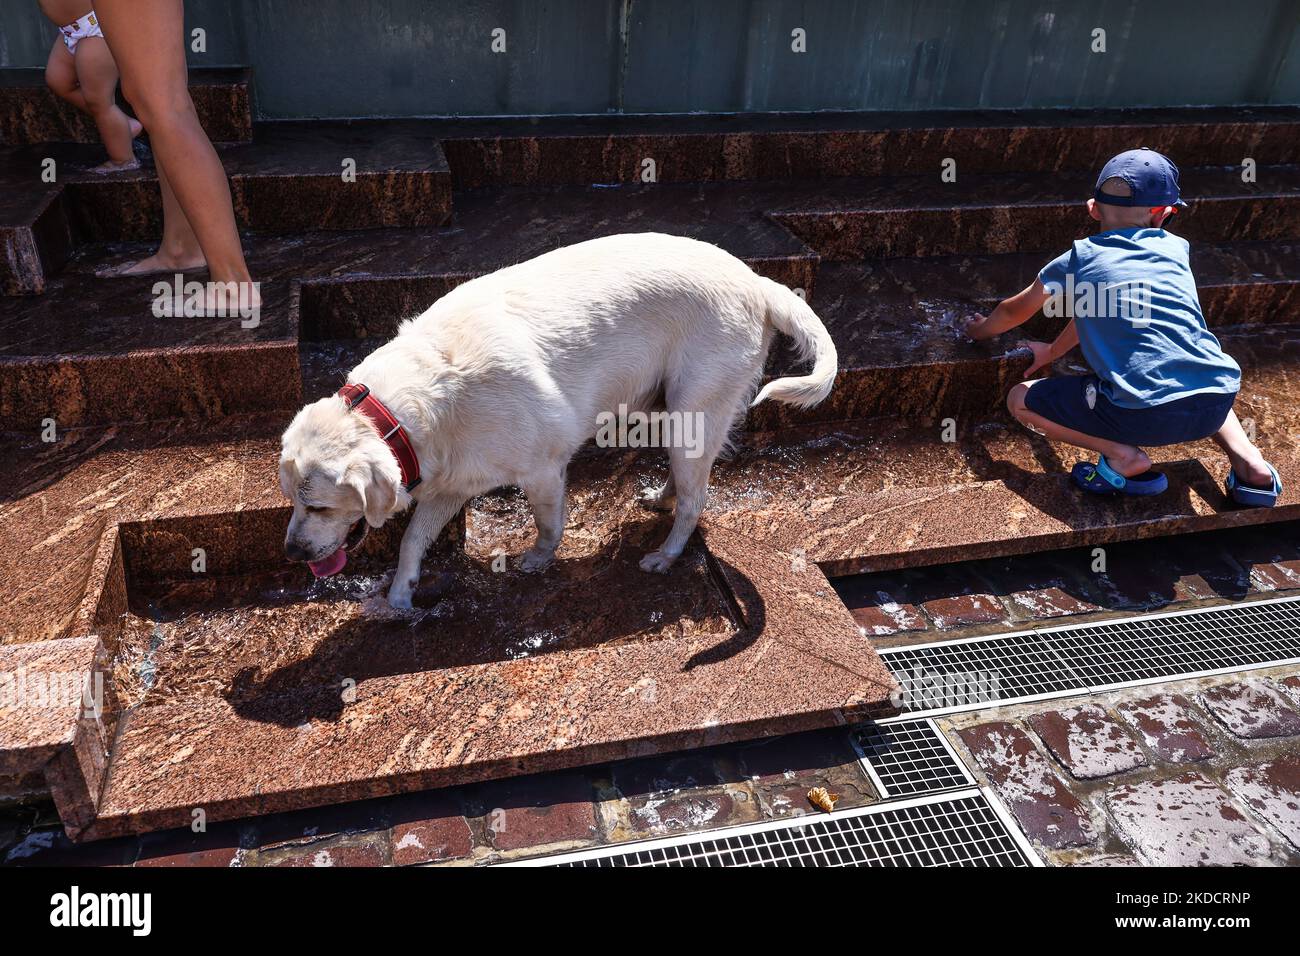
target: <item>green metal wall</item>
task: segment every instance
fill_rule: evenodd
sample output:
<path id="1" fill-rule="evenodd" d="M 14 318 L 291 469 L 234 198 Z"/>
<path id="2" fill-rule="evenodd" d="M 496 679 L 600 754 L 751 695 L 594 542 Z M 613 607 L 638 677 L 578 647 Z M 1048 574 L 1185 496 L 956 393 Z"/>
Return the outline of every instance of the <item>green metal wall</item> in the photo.
<path id="1" fill-rule="evenodd" d="M 206 30 L 207 53 L 190 55 L 191 64 L 254 66 L 259 113 L 266 117 L 534 114 L 557 113 L 1126 106 L 1300 103 L 1300 3 L 1295 0 L 1054 0 L 544 0 L 188 0 L 187 26 Z M 55 35 L 32 0 L 0 0 L 0 66 L 41 66 Z M 505 30 L 506 53 L 491 52 L 492 30 Z M 1095 28 L 1106 30 L 1106 53 L 1091 51 Z M 805 30 L 807 53 L 791 50 L 794 29 Z"/>

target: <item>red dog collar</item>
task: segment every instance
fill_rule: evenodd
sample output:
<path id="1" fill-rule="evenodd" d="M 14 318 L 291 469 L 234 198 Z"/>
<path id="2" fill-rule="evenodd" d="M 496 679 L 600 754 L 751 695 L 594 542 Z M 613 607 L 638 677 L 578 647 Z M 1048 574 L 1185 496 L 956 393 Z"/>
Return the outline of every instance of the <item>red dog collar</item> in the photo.
<path id="1" fill-rule="evenodd" d="M 377 429 L 399 464 L 402 480 L 408 493 L 421 483 L 418 459 L 405 429 L 381 401 L 372 395 L 368 387 L 362 384 L 350 383 L 344 385 L 337 394 L 346 402 L 349 410 L 358 409 Z"/>

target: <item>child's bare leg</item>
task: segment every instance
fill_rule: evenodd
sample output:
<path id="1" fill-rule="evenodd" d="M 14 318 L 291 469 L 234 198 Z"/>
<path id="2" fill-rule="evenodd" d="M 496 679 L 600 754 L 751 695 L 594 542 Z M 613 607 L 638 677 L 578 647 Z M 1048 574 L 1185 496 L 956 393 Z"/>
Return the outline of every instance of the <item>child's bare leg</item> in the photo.
<path id="1" fill-rule="evenodd" d="M 112 163 L 106 164 L 105 169 L 129 167 L 137 164 L 132 149 L 132 140 L 140 128 L 138 122 L 132 129 L 132 122 L 116 104 L 115 93 L 118 80 L 118 70 L 106 42 L 100 37 L 86 37 L 78 42 L 75 57 L 76 74 L 84 97 L 86 110 L 93 118 Z"/>
<path id="2" fill-rule="evenodd" d="M 1273 477 L 1262 454 L 1249 439 L 1234 411 L 1230 410 L 1224 424 L 1212 438 L 1224 451 L 1230 459 L 1232 467 L 1239 481 L 1251 487 L 1264 488 L 1272 487 Z"/>
<path id="3" fill-rule="evenodd" d="M 55 94 L 81 111 L 87 112 L 86 102 L 78 83 L 75 61 L 73 55 L 69 52 L 63 40 L 60 36 L 54 43 L 45 69 L 45 80 L 48 87 Z"/>
<path id="4" fill-rule="evenodd" d="M 1143 474 L 1151 467 L 1152 461 L 1140 448 L 1084 434 L 1047 419 L 1028 409 L 1025 404 L 1025 397 L 1034 382 L 1022 382 L 1013 387 L 1007 396 L 1007 406 L 1012 415 L 1023 424 L 1053 440 L 1061 441 L 1097 452 L 1105 457 L 1111 468 L 1119 474 L 1127 478 Z"/>

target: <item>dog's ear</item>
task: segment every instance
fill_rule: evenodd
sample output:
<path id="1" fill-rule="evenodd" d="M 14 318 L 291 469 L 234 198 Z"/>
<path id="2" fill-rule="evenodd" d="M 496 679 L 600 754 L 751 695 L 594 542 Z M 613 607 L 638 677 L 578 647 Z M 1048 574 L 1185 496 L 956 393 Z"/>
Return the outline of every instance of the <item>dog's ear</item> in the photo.
<path id="1" fill-rule="evenodd" d="M 344 483 L 355 489 L 360 496 L 366 521 L 371 527 L 379 528 L 396 509 L 400 476 L 395 464 L 389 469 L 355 454 L 344 473 Z"/>

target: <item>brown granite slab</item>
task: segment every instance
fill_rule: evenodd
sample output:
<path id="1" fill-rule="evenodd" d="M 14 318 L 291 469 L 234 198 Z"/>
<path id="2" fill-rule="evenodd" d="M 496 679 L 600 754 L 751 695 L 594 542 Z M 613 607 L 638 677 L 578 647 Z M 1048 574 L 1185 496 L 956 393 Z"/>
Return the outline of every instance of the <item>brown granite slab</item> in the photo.
<path id="1" fill-rule="evenodd" d="M 889 711 L 894 682 L 817 567 L 720 529 L 707 528 L 665 579 L 644 574 L 635 563 L 665 529 L 663 516 L 649 515 L 633 527 L 623 523 L 630 501 L 628 479 L 614 477 L 574 503 L 572 543 L 542 575 L 494 571 L 479 546 L 511 539 L 521 508 L 514 503 L 471 532 L 472 547 L 437 570 L 453 579 L 432 605 L 409 616 L 389 612 L 373 579 L 309 585 L 273 578 L 250 590 L 147 589 L 133 604 L 132 615 L 153 617 L 152 683 L 140 687 L 123 719 L 94 836 L 175 825 L 200 806 L 216 819 L 600 761 L 825 726 Z"/>
<path id="2" fill-rule="evenodd" d="M 82 602 L 89 583 L 108 581 L 107 565 L 112 559 L 112 539 L 104 549 L 104 533 L 118 522 L 159 516 L 235 511 L 260 505 L 283 505 L 275 476 L 280 434 L 286 420 L 246 415 L 213 421 L 175 421 L 168 423 L 61 432 L 58 441 L 49 445 L 34 437 L 8 436 L 8 454 L 0 463 L 5 495 L 0 498 L 0 525 L 5 543 L 0 549 L 0 577 L 7 585 L 0 597 L 0 644 L 29 642 L 62 636 L 87 614 Z"/>
<path id="3" fill-rule="evenodd" d="M 91 425 L 176 418 L 214 417 L 266 408 L 287 409 L 298 405 L 301 397 L 297 357 L 296 296 L 287 283 L 263 283 L 260 315 L 246 320 L 238 314 L 226 317 L 154 316 L 154 278 L 99 280 L 86 275 L 59 280 L 56 288 L 39 298 L 0 298 L 0 430 L 36 434 L 52 420 L 60 430 Z"/>
<path id="4" fill-rule="evenodd" d="M 72 252 L 74 243 L 61 184 L 42 182 L 39 165 L 27 164 L 20 168 L 0 171 L 0 296 L 39 294 L 45 290 L 51 275 L 57 272 Z"/>
<path id="5" fill-rule="evenodd" d="M 944 183 L 934 174 L 914 178 L 898 177 L 837 181 L 833 187 L 810 183 L 788 186 L 767 211 L 829 260 L 1060 251 L 1070 242 L 1095 232 L 1096 225 L 1083 208 L 1095 184 L 1091 176 L 1068 174 L 1053 178 L 1029 174 L 959 175 L 956 182 Z M 1257 183 L 1242 183 L 1239 169 L 1183 168 L 1181 178 L 1182 194 L 1189 204 L 1171 230 L 1195 243 L 1252 240 L 1293 240 L 1298 238 L 1296 209 L 1300 202 L 1300 166 L 1275 166 L 1261 172 Z"/>
<path id="6" fill-rule="evenodd" d="M 44 80 L 44 70 L 40 68 L 0 68 L 0 144 L 15 145 L 54 142 L 99 143 L 100 138 L 92 120 L 51 93 Z M 215 143 L 247 142 L 252 136 L 252 118 L 250 97 L 251 69 L 235 67 L 190 67 L 189 72 L 189 91 L 201 124 L 209 138 Z M 130 104 L 119 96 L 119 104 L 130 113 Z"/>
<path id="7" fill-rule="evenodd" d="M 985 426 L 952 443 L 942 442 L 938 429 L 877 422 L 873 426 L 841 424 L 791 433 L 764 446 L 749 448 L 715 472 L 710 508 L 713 522 L 790 551 L 800 549 L 834 576 L 1120 541 L 1293 518 L 1300 514 L 1288 497 L 1273 510 L 1236 508 L 1221 489 L 1227 466 L 1208 445 L 1172 446 L 1152 452 L 1173 485 L 1167 494 L 1148 500 L 1100 501 L 1072 486 L 1068 466 L 1083 456 L 1069 448 L 1049 446 L 1017 429 Z M 1249 378 L 1238 413 L 1259 408 L 1259 442 L 1284 476 L 1300 468 L 1284 419 L 1273 417 L 1284 406 L 1272 397 L 1274 380 Z"/>
<path id="8" fill-rule="evenodd" d="M 1248 155 L 1262 164 L 1294 161 L 1299 120 L 1294 107 L 1107 110 L 992 110 L 876 112 L 833 111 L 806 113 L 574 116 L 441 120 L 433 125 L 447 152 L 458 186 L 626 182 L 639 175 L 645 157 L 657 158 L 661 181 L 712 181 L 728 179 L 815 179 L 831 177 L 933 174 L 943 157 L 960 157 L 960 169 L 971 172 L 1093 170 L 1104 158 L 1142 142 L 1174 156 L 1194 155 L 1205 165 L 1235 165 Z"/>
<path id="9" fill-rule="evenodd" d="M 218 152 L 229 179 L 236 218 L 241 227 L 268 233 L 293 233 L 313 230 L 440 226 L 450 219 L 451 181 L 440 145 L 414 126 L 396 121 L 381 128 L 363 128 L 347 122 L 258 124 L 252 142 L 222 146 Z M 68 193 L 68 219 L 77 242 L 120 240 L 152 241 L 161 231 L 161 200 L 151 159 L 147 158 L 137 170 L 100 175 L 89 171 L 102 161 L 102 147 L 67 143 L 48 143 L 37 146 L 0 147 L 0 182 L 29 180 L 38 184 L 42 161 L 49 158 L 57 162 L 58 182 Z"/>
<path id="10" fill-rule="evenodd" d="M 0 778 L 19 780 L 30 774 L 42 774 L 45 788 L 54 801 L 67 830 L 74 836 L 95 817 L 118 705 L 111 680 L 107 676 L 108 661 L 102 645 L 94 636 L 24 645 L 0 645 Z"/>

